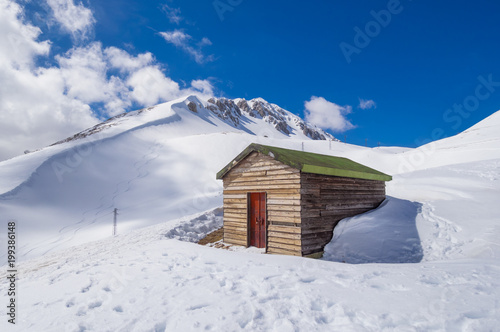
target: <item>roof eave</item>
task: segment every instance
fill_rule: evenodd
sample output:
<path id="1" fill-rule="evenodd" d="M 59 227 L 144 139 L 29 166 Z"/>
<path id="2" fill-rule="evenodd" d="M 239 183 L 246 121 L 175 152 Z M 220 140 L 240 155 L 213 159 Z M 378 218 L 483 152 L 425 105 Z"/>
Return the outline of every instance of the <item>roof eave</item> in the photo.
<path id="1" fill-rule="evenodd" d="M 392 177 L 388 175 L 382 174 L 376 174 L 370 173 L 360 172 L 349 170 L 338 169 L 319 166 L 305 164 L 302 168 L 300 172 L 307 173 L 334 176 L 343 177 L 363 179 L 369 180 L 384 181 L 391 181 Z"/>

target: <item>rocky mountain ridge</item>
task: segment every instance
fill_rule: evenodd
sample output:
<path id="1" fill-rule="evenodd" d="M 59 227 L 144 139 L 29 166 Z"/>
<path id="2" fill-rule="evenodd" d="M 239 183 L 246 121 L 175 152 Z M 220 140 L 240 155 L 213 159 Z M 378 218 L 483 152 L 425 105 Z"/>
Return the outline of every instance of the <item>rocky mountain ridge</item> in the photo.
<path id="1" fill-rule="evenodd" d="M 243 122 L 249 119 L 260 120 L 270 124 L 279 132 L 285 135 L 289 136 L 294 133 L 299 132 L 305 136 L 313 140 L 330 140 L 339 141 L 335 137 L 321 129 L 313 125 L 308 123 L 298 116 L 284 109 L 261 98 L 247 100 L 240 98 L 234 99 L 230 99 L 222 97 L 218 98 L 213 97 L 209 99 L 204 103 L 196 97 L 191 96 L 186 98 L 185 102 L 189 110 L 194 113 L 197 113 L 201 107 L 206 109 L 225 122 L 236 128 L 241 127 Z M 91 135 L 96 134 L 108 128 L 119 125 L 124 119 L 154 110 L 158 105 L 121 114 L 110 118 L 92 127 L 82 131 L 72 136 L 50 145 L 55 145 L 84 138 Z"/>

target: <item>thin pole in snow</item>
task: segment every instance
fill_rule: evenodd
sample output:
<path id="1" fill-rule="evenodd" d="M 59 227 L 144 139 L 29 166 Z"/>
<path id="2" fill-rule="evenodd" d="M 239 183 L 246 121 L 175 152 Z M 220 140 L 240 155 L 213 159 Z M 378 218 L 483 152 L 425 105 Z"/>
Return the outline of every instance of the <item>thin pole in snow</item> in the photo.
<path id="1" fill-rule="evenodd" d="M 331 142 L 333 141 L 329 140 L 329 150 L 331 150 Z"/>
<path id="2" fill-rule="evenodd" d="M 302 142 L 302 151 L 304 151 L 304 142 Z"/>
<path id="3" fill-rule="evenodd" d="M 117 234 L 117 208 L 115 208 L 113 212 L 114 213 L 113 230 L 113 236 L 116 236 Z"/>

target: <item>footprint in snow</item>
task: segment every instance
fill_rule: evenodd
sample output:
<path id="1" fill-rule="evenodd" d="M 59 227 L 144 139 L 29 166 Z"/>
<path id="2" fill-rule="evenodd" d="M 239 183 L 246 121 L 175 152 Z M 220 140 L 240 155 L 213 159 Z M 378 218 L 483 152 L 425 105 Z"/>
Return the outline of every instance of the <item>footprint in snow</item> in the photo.
<path id="1" fill-rule="evenodd" d="M 98 301 L 94 302 L 90 304 L 89 304 L 88 308 L 91 309 L 93 309 L 101 306 L 102 305 L 102 301 Z"/>

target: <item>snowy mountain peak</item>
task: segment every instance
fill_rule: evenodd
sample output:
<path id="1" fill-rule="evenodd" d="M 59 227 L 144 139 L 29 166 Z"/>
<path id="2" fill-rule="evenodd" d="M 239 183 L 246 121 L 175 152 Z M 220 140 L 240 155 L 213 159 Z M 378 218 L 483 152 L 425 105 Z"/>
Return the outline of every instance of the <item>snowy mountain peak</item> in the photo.
<path id="1" fill-rule="evenodd" d="M 281 133 L 288 136 L 298 133 L 302 134 L 306 137 L 315 140 L 336 140 L 333 136 L 319 128 L 306 122 L 299 117 L 275 104 L 270 103 L 260 97 L 249 100 L 238 98 L 233 100 L 225 98 L 209 98 L 207 108 L 208 108 L 223 119 L 227 119 L 236 126 L 242 121 L 239 120 L 243 117 L 257 119 L 261 120 L 274 126 L 275 129 Z"/>
<path id="2" fill-rule="evenodd" d="M 188 115 L 183 111 L 188 111 L 192 114 L 197 114 L 204 124 L 199 126 L 190 122 L 190 124 L 200 129 L 208 122 L 218 127 L 223 131 L 227 131 L 224 125 L 229 125 L 233 130 L 246 132 L 259 136 L 268 136 L 283 135 L 287 138 L 322 140 L 337 140 L 332 135 L 313 125 L 306 122 L 298 116 L 284 109 L 261 98 L 256 98 L 248 101 L 240 98 L 234 99 L 212 97 L 205 102 L 195 95 L 191 95 L 170 102 L 118 115 L 70 137 L 52 144 L 55 145 L 84 138 L 97 133 L 107 133 L 106 136 L 115 134 L 137 127 L 141 127 L 149 123 L 157 125 L 161 119 L 165 119 L 174 115 L 178 116 L 180 121 Z M 219 123 L 208 120 L 214 116 L 223 122 Z"/>

